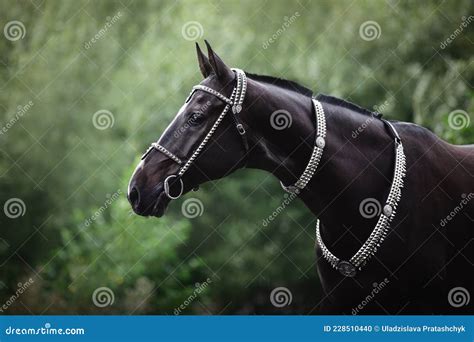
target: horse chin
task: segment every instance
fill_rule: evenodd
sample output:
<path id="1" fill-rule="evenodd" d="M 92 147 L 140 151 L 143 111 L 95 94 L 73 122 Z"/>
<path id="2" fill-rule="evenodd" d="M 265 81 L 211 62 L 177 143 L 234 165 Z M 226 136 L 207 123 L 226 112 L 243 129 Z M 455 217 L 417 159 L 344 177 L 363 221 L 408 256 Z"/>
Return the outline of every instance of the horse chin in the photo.
<path id="1" fill-rule="evenodd" d="M 170 200 L 163 190 L 158 196 L 155 204 L 150 216 L 153 216 L 159 218 L 163 216 L 167 208 L 170 201 Z"/>

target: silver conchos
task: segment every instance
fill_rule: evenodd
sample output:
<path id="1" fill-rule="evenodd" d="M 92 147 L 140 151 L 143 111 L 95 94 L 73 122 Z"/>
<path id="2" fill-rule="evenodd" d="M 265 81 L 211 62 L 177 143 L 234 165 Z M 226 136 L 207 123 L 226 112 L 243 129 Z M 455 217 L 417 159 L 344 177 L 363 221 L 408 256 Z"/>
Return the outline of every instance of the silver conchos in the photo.
<path id="1" fill-rule="evenodd" d="M 337 268 L 341 274 L 347 277 L 353 277 L 355 276 L 357 272 L 355 266 L 350 263 L 351 262 L 345 261 L 340 261 L 337 267 Z"/>
<path id="2" fill-rule="evenodd" d="M 320 223 L 318 219 L 316 226 L 316 242 L 319 247 L 324 258 L 335 268 L 339 270 L 341 274 L 347 277 L 352 277 L 356 274 L 355 269 L 361 270 L 375 253 L 387 236 L 391 221 L 395 216 L 397 207 L 401 198 L 401 190 L 404 184 L 404 179 L 406 172 L 406 159 L 401 141 L 396 133 L 397 137 L 395 141 L 395 165 L 392 183 L 386 203 L 374 229 L 368 238 L 352 258 L 348 261 L 342 261 L 328 250 L 322 239 L 320 229 Z"/>
<path id="3" fill-rule="evenodd" d="M 232 109 L 234 114 L 236 114 L 237 112 L 237 114 L 241 112 L 242 108 L 242 106 L 240 105 L 234 105 Z"/>
<path id="4" fill-rule="evenodd" d="M 384 215 L 389 217 L 390 216 L 391 216 L 393 211 L 392 207 L 388 204 L 384 206 L 383 211 Z"/>
<path id="5" fill-rule="evenodd" d="M 320 149 L 321 147 L 321 149 L 325 147 L 325 139 L 322 137 L 318 137 L 316 140 L 316 144 Z"/>
<path id="6" fill-rule="evenodd" d="M 321 160 L 323 152 L 323 148 L 325 147 L 326 127 L 326 123 L 325 119 L 324 110 L 320 102 L 313 98 L 312 100 L 316 115 L 316 135 L 315 144 L 313 148 L 312 154 L 308 163 L 303 173 L 297 181 L 293 185 L 285 186 L 281 181 L 280 183 L 282 187 L 286 192 L 298 194 L 301 190 L 303 190 L 312 178 Z M 298 192 L 294 191 L 298 188 Z"/>

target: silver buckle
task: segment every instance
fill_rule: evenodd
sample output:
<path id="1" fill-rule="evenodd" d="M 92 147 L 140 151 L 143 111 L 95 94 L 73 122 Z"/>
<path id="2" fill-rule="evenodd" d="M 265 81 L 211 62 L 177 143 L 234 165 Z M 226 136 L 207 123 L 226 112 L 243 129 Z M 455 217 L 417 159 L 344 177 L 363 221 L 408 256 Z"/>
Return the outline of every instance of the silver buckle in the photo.
<path id="1" fill-rule="evenodd" d="M 300 189 L 297 186 L 293 185 L 285 186 L 281 180 L 280 183 L 280 184 L 284 191 L 285 191 L 291 194 L 298 194 L 300 193 Z"/>
<path id="2" fill-rule="evenodd" d="M 164 182 L 164 191 L 165 193 L 168 197 L 169 198 L 173 200 L 177 199 L 182 195 L 184 188 L 184 184 L 181 178 L 179 178 L 181 188 L 179 194 L 176 196 L 172 196 L 170 193 L 170 191 L 169 180 L 172 179 L 180 177 L 177 175 L 171 175 L 167 177 Z"/>
<path id="3" fill-rule="evenodd" d="M 244 135 L 246 132 L 242 124 L 237 124 L 236 127 L 240 135 Z"/>

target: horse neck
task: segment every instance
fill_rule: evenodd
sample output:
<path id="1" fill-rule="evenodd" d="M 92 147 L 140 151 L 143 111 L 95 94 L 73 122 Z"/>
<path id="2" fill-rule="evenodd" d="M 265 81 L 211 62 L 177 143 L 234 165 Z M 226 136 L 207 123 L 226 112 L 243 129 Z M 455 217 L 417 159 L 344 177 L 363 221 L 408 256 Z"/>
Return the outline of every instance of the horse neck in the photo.
<path id="1" fill-rule="evenodd" d="M 367 218 L 361 215 L 359 205 L 364 199 L 374 198 L 383 205 L 389 190 L 392 178 L 394 161 L 393 140 L 387 132 L 382 121 L 341 106 L 322 101 L 326 117 L 327 133 L 326 144 L 322 158 L 317 171 L 306 189 L 302 191 L 300 197 L 305 204 L 324 224 L 323 233 L 329 240 L 334 240 L 349 229 L 360 238 L 351 240 L 355 248 L 360 245 L 358 240 L 364 241 L 375 225 L 377 217 Z M 265 170 L 273 174 L 286 185 L 295 183 L 306 167 L 314 146 L 316 121 L 313 105 L 309 97 L 286 90 L 278 90 L 273 87 L 266 88 L 260 85 L 251 109 L 249 127 L 253 134 L 252 139 L 253 148 L 249 158 L 248 167 Z M 271 114 L 282 109 L 288 111 L 292 118 L 291 126 L 282 130 L 275 130 L 271 125 Z"/>
<path id="2" fill-rule="evenodd" d="M 248 84 L 249 91 L 248 95 L 249 110 L 244 118 L 249 128 L 251 144 L 251 152 L 248 159 L 247 167 L 264 170 L 273 174 L 285 184 L 289 184 L 295 181 L 304 170 L 305 166 L 301 161 L 309 159 L 314 141 L 314 132 L 315 124 L 311 98 L 270 84 L 265 84 L 249 79 Z M 286 125 L 283 121 L 287 120 Z"/>

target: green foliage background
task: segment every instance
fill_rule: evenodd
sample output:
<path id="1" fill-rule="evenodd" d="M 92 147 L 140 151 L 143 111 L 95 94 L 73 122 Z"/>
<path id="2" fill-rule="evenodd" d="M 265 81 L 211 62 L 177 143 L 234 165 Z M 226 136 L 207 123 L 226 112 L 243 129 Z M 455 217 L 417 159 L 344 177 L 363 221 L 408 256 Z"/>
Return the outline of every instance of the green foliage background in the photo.
<path id="1" fill-rule="evenodd" d="M 302 1 L 71 1 L 1 1 L 0 26 L 17 19 L 25 25 L 26 37 L 13 42 L 0 35 L 0 121 L 3 127 L 30 100 L 34 105 L 5 133 L 0 135 L 0 204 L 13 197 L 24 200 L 27 213 L 15 220 L 0 214 L 0 303 L 5 303 L 15 292 L 19 283 L 31 277 L 35 283 L 11 305 L 5 313 L 141 313 L 170 314 L 194 292 L 196 285 L 211 277 L 212 283 L 182 312 L 187 313 L 308 313 L 318 303 L 321 293 L 314 265 L 314 217 L 296 200 L 266 227 L 262 223 L 284 199 L 277 180 L 264 172 L 242 170 L 224 180 L 202 186 L 200 192 L 173 203 L 164 219 L 147 219 L 132 215 L 125 196 L 128 179 L 146 146 L 160 135 L 184 100 L 192 86 L 200 81 L 193 43 L 183 38 L 182 27 L 191 20 L 201 23 L 204 36 L 228 64 L 253 72 L 296 80 L 316 91 L 343 97 L 368 108 L 379 106 L 387 117 L 423 124 L 451 143 L 474 143 L 474 22 L 466 26 L 444 50 L 439 46 L 474 14 L 473 1 Z M 280 285 L 293 291 L 293 304 L 283 310 L 269 304 L 270 291 Z M 189 220 L 181 214 L 182 201 L 197 196 L 204 204 L 204 215 Z M 114 292 L 114 304 L 101 309 L 90 300 L 94 290 L 105 285 Z M 449 128 L 447 115 L 458 108 L 470 114 L 471 124 L 460 131 Z M 112 128 L 97 130 L 92 123 L 93 114 L 103 108 L 113 113 L 115 121 Z M 359 27 L 369 19 L 379 23 L 380 38 L 368 42 L 360 38 Z M 118 12 L 121 16 L 89 49 L 84 46 Z M 116 192 L 122 194 L 90 224 L 85 223 Z M 284 23 L 296 13 L 298 18 L 282 30 Z M 276 39 L 266 49 L 262 45 L 275 35 Z"/>

